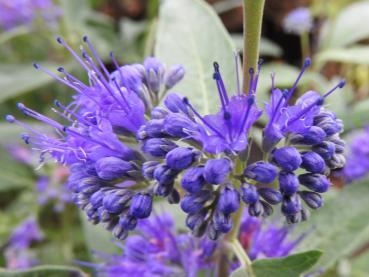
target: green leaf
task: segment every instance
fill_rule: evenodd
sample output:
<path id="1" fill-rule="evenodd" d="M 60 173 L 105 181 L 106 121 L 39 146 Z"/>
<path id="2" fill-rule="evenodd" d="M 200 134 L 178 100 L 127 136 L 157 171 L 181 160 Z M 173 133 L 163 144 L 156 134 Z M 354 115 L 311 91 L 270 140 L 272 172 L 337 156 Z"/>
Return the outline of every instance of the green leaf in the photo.
<path id="1" fill-rule="evenodd" d="M 309 251 L 288 256 L 284 258 L 265 259 L 257 260 L 252 263 L 252 268 L 257 277 L 271 277 L 269 276 L 278 277 L 297 277 L 311 268 L 319 259 L 323 252 L 317 250 Z"/>
<path id="2" fill-rule="evenodd" d="M 337 18 L 332 22 L 328 20 L 326 24 L 321 33 L 321 43 L 324 48 L 337 48 L 345 46 L 352 44 L 369 37 L 369 28 L 364 28 L 363 26 L 369 26 L 369 1 L 361 1 L 348 6 L 337 16 Z"/>
<path id="3" fill-rule="evenodd" d="M 204 1 L 196 0 L 173 0 L 162 3 L 158 24 L 157 41 L 155 50 L 156 56 L 169 66 L 176 64 L 182 64 L 185 68 L 186 74 L 184 79 L 174 90 L 189 98 L 191 102 L 198 108 L 200 113 L 207 113 L 216 111 L 219 104 L 217 93 L 216 85 L 213 79 L 213 62 L 218 61 L 222 75 L 228 92 L 233 93 L 236 91 L 236 70 L 234 57 L 233 53 L 235 48 L 229 35 L 216 14 Z"/>
<path id="4" fill-rule="evenodd" d="M 369 65 L 369 46 L 361 46 L 357 45 L 359 46 L 354 46 L 349 48 L 329 49 L 325 51 L 319 53 L 316 58 L 318 63 L 322 64 L 329 61 L 333 61 L 338 62 L 350 64 L 356 64 Z"/>
<path id="5" fill-rule="evenodd" d="M 82 271 L 78 269 L 73 267 L 63 266 L 47 265 L 43 265 L 45 266 L 39 266 L 24 270 L 0 270 L 0 277 L 42 277 L 46 276 L 61 277 L 87 277 L 87 274 L 83 273 Z"/>
<path id="6" fill-rule="evenodd" d="M 83 231 L 85 235 L 86 244 L 90 251 L 98 251 L 106 253 L 118 253 L 122 250 L 113 243 L 112 244 L 113 237 L 111 231 L 106 230 L 102 225 L 94 225 L 86 219 L 87 217 L 84 212 L 80 212 L 80 219 L 81 217 Z M 92 259 L 97 258 L 92 255 Z"/>
<path id="7" fill-rule="evenodd" d="M 12 190 L 19 189 L 27 187 L 31 187 L 34 185 L 35 179 L 33 172 L 30 168 L 13 160 L 4 148 L 0 147 L 0 193 L 8 190 Z"/>
<path id="8" fill-rule="evenodd" d="M 241 267 L 237 269 L 232 272 L 229 277 L 250 277 L 245 268 Z"/>
<path id="9" fill-rule="evenodd" d="M 40 87 L 49 83 L 53 81 L 53 78 L 37 70 L 30 64 L 0 64 L 0 85 L 1 89 L 0 98 L 0 103 L 12 98 L 16 97 L 24 93 Z M 56 67 L 51 65 L 45 65 L 45 67 Z"/>
<path id="10" fill-rule="evenodd" d="M 306 222 L 299 224 L 296 229 L 296 233 L 302 233 L 314 227 L 305 240 L 304 239 L 297 249 L 303 250 L 310 249 L 321 249 L 324 253 L 314 269 L 325 268 L 329 268 L 339 260 L 350 256 L 352 252 L 361 245 L 369 240 L 369 210 L 367 205 L 369 192 L 369 180 L 355 183 L 345 187 L 343 191 L 335 194 L 330 198 L 326 198 L 325 205 L 317 211 L 312 212 L 311 218 Z"/>

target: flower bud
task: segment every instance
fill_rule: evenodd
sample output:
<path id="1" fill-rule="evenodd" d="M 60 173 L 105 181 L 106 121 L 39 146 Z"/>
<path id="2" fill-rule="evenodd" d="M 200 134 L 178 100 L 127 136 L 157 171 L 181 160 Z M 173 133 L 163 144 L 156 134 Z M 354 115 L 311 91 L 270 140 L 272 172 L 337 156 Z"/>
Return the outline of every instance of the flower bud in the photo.
<path id="1" fill-rule="evenodd" d="M 189 214 L 186 218 L 186 226 L 192 230 L 196 228 L 196 226 L 202 225 L 205 220 L 205 219 L 207 212 L 206 210 L 202 210 L 197 213 L 191 214 Z"/>
<path id="2" fill-rule="evenodd" d="M 198 159 L 201 153 L 200 152 L 189 147 L 177 147 L 169 152 L 166 156 L 166 162 L 167 166 L 174 170 L 180 171 L 185 169 L 188 167 Z"/>
<path id="3" fill-rule="evenodd" d="M 312 150 L 317 153 L 325 160 L 331 159 L 333 156 L 335 152 L 335 144 L 329 141 L 323 141 L 322 143 L 315 146 L 313 146 Z"/>
<path id="4" fill-rule="evenodd" d="M 301 184 L 313 191 L 321 193 L 325 192 L 329 189 L 330 183 L 326 176 L 325 175 L 309 173 L 305 173 L 307 174 L 298 175 L 300 176 L 298 178 Z"/>
<path id="5" fill-rule="evenodd" d="M 301 210 L 301 203 L 298 196 L 296 195 L 291 196 L 285 197 L 283 201 L 282 202 L 281 210 L 283 214 L 287 216 L 292 215 L 294 215 L 300 212 Z"/>
<path id="6" fill-rule="evenodd" d="M 272 215 L 273 211 L 273 210 L 272 206 L 268 203 L 264 201 L 260 201 L 260 203 L 261 203 L 263 207 L 263 211 L 262 215 L 263 217 L 267 217 L 271 215 Z"/>
<path id="7" fill-rule="evenodd" d="M 173 182 L 165 184 L 161 184 L 161 183 L 156 184 L 155 188 L 154 189 L 154 193 L 159 196 L 163 197 L 167 197 L 168 196 L 172 193 L 174 186 L 174 180 Z"/>
<path id="8" fill-rule="evenodd" d="M 163 164 L 161 165 L 159 165 L 154 171 L 154 177 L 159 183 L 164 185 L 173 183 L 175 178 L 176 178 L 177 172 L 168 167 L 167 165 Z"/>
<path id="9" fill-rule="evenodd" d="M 300 154 L 295 147 L 281 147 L 283 148 L 275 149 L 272 153 L 272 160 L 280 167 L 284 170 L 287 171 L 293 171 L 300 167 L 299 166 L 302 162 L 301 156 Z"/>
<path id="10" fill-rule="evenodd" d="M 255 203 L 259 201 L 259 194 L 256 188 L 256 186 L 249 184 L 245 184 L 241 186 L 241 189 L 242 199 L 245 204 L 251 204 Z"/>
<path id="11" fill-rule="evenodd" d="M 260 188 L 258 189 L 258 193 L 261 195 L 264 200 L 273 205 L 280 203 L 282 200 L 282 196 L 280 192 L 272 188 L 268 188 L 266 187 L 264 188 Z"/>
<path id="12" fill-rule="evenodd" d="M 219 237 L 221 233 L 217 230 L 216 230 L 213 222 L 210 222 L 210 223 L 207 230 L 207 234 L 209 239 L 212 240 L 217 240 Z"/>
<path id="13" fill-rule="evenodd" d="M 157 120 L 163 119 L 168 115 L 168 111 L 161 107 L 154 107 L 151 111 L 151 118 L 154 119 L 159 119 Z"/>
<path id="14" fill-rule="evenodd" d="M 167 95 L 164 101 L 165 106 L 172 112 L 175 113 L 182 113 L 188 116 L 189 114 L 188 108 L 186 104 L 183 101 L 182 97 L 177 94 L 173 93 L 171 93 Z"/>
<path id="15" fill-rule="evenodd" d="M 301 168 L 302 168 L 312 173 L 318 173 L 322 174 L 325 172 L 326 166 L 324 159 L 318 154 L 316 152 L 308 151 L 310 152 L 306 152 L 302 153 L 302 161 Z"/>
<path id="16" fill-rule="evenodd" d="M 103 205 L 106 210 L 110 213 L 114 214 L 118 214 L 122 212 L 127 206 L 128 203 L 130 199 L 131 200 L 132 195 L 129 191 L 123 190 L 115 190 L 109 192 L 105 194 L 103 201 Z"/>
<path id="17" fill-rule="evenodd" d="M 225 214 L 228 214 L 233 213 L 238 210 L 238 209 L 240 205 L 240 196 L 238 191 L 232 187 L 230 186 L 226 186 L 220 193 L 217 205 L 217 210 Z"/>
<path id="18" fill-rule="evenodd" d="M 282 194 L 287 196 L 291 196 L 297 192 L 299 187 L 299 181 L 297 177 L 294 173 L 290 172 L 280 172 L 279 177 L 279 184 L 280 190 Z"/>
<path id="19" fill-rule="evenodd" d="M 130 204 L 129 213 L 130 215 L 137 218 L 148 218 L 152 210 L 152 205 L 153 199 L 152 201 L 152 196 L 148 194 L 138 193 L 132 197 L 131 206 Z"/>
<path id="20" fill-rule="evenodd" d="M 227 178 L 232 169 L 232 164 L 230 160 L 225 158 L 222 158 L 218 159 L 209 159 L 206 163 L 204 169 L 204 177 L 206 181 L 210 184 L 220 184 L 224 182 Z"/>
<path id="21" fill-rule="evenodd" d="M 346 162 L 346 159 L 344 155 L 340 154 L 334 154 L 332 158 L 326 161 L 329 168 L 332 169 L 338 169 L 343 168 Z"/>
<path id="22" fill-rule="evenodd" d="M 127 172 L 134 169 L 131 163 L 116 157 L 106 157 L 100 159 L 96 162 L 95 167 L 97 173 L 100 179 L 107 180 L 107 181 L 117 179 L 126 176 Z"/>
<path id="23" fill-rule="evenodd" d="M 186 137 L 188 136 L 189 132 L 194 131 L 196 131 L 197 127 L 197 124 L 187 117 L 186 115 L 174 113 L 171 113 L 166 116 L 164 124 L 164 129 L 170 136 L 179 138 Z"/>
<path id="24" fill-rule="evenodd" d="M 262 215 L 264 211 L 263 205 L 262 205 L 260 201 L 257 202 L 249 205 L 248 210 L 249 215 L 251 216 L 258 217 Z"/>
<path id="25" fill-rule="evenodd" d="M 134 230 L 137 225 L 137 218 L 127 215 L 122 215 L 119 220 L 119 224 L 126 230 Z"/>
<path id="26" fill-rule="evenodd" d="M 183 175 L 181 182 L 182 187 L 187 191 L 191 193 L 194 193 L 200 191 L 205 183 L 205 180 L 203 176 L 204 168 L 203 166 L 199 166 L 197 167 L 193 167 L 188 169 Z"/>
<path id="27" fill-rule="evenodd" d="M 222 213 L 223 212 L 216 211 L 214 216 L 213 218 L 214 228 L 218 231 L 222 233 L 228 233 L 232 228 L 232 220 L 230 215 Z"/>
<path id="28" fill-rule="evenodd" d="M 164 66 L 157 58 L 153 57 L 149 57 L 145 59 L 144 64 L 145 69 L 146 73 L 146 81 L 149 88 L 152 92 L 157 93 L 158 93 L 160 89 L 160 85 L 163 80 L 165 70 Z"/>
<path id="29" fill-rule="evenodd" d="M 174 189 L 173 188 L 167 198 L 169 203 L 172 204 L 178 204 L 180 201 L 180 195 L 178 191 L 179 190 Z"/>
<path id="30" fill-rule="evenodd" d="M 156 161 L 146 161 L 142 166 L 142 173 L 145 178 L 149 179 L 153 179 L 154 177 L 154 172 L 156 168 L 160 165 L 160 163 Z"/>
<path id="31" fill-rule="evenodd" d="M 118 224 L 116 224 L 112 230 L 112 233 L 117 239 L 122 240 L 126 239 L 128 235 L 128 230 L 124 229 L 124 227 L 122 225 Z"/>
<path id="32" fill-rule="evenodd" d="M 317 209 L 321 207 L 322 206 L 324 202 L 322 197 L 319 193 L 307 191 L 302 191 L 298 193 L 301 197 L 309 207 L 313 209 Z"/>
<path id="33" fill-rule="evenodd" d="M 142 148 L 143 152 L 144 152 L 151 155 L 151 156 L 160 158 L 164 158 L 167 153 L 172 150 L 176 148 L 177 146 L 175 143 L 167 139 L 161 138 L 152 138 L 144 141 Z"/>
<path id="34" fill-rule="evenodd" d="M 101 189 L 92 194 L 90 198 L 90 202 L 95 209 L 97 209 L 102 206 L 103 201 L 105 194 L 103 190 Z"/>
<path id="35" fill-rule="evenodd" d="M 212 195 L 211 191 L 206 190 L 202 190 L 202 191 L 193 194 L 189 194 L 184 197 L 180 204 L 182 209 L 185 213 L 193 214 L 199 212 L 203 207 L 204 203 L 210 199 Z"/>
<path id="36" fill-rule="evenodd" d="M 277 175 L 277 168 L 273 165 L 269 163 L 263 161 L 259 161 L 250 165 L 244 170 L 244 174 L 246 178 L 252 179 L 261 183 L 269 183 L 273 182 Z"/>
<path id="37" fill-rule="evenodd" d="M 166 134 L 164 131 L 164 119 L 153 119 L 148 121 L 143 125 L 141 126 L 137 132 L 137 139 L 141 140 L 149 138 L 160 138 L 165 136 Z"/>
<path id="38" fill-rule="evenodd" d="M 300 134 L 293 134 L 290 139 L 291 144 L 310 145 L 315 145 L 320 143 L 326 138 L 326 134 L 322 128 L 315 126 L 311 126 L 309 129 Z"/>
<path id="39" fill-rule="evenodd" d="M 327 136 L 330 136 L 336 133 L 338 133 L 342 131 L 343 126 L 341 121 L 337 119 L 335 114 L 329 111 L 324 111 L 314 117 L 314 125 L 315 125 L 323 129 Z"/>
<path id="40" fill-rule="evenodd" d="M 185 72 L 184 68 L 181 66 L 179 65 L 178 65 L 171 67 L 165 78 L 165 85 L 167 89 L 171 89 L 173 87 L 180 81 L 181 81 L 184 76 Z"/>

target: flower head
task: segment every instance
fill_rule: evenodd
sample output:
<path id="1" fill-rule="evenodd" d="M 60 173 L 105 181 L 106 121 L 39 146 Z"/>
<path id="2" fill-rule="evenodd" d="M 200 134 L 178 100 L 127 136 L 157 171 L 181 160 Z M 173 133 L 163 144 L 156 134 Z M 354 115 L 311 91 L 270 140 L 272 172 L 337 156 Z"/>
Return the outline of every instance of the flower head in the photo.
<path id="1" fill-rule="evenodd" d="M 2 0 L 0 3 L 0 29 L 9 30 L 22 25 L 30 25 L 39 18 L 41 18 L 49 24 L 53 24 L 60 15 L 60 9 L 53 4 L 53 1 L 49 0 Z"/>
<path id="2" fill-rule="evenodd" d="M 295 34 L 300 35 L 303 33 L 310 32 L 313 26 L 313 21 L 311 13 L 309 9 L 309 8 L 302 7 L 293 10 L 285 17 L 283 23 L 283 27 L 286 32 Z"/>
<path id="3" fill-rule="evenodd" d="M 290 104 L 290 100 L 303 73 L 311 62 L 307 59 L 293 86 L 283 91 L 273 87 L 270 102 L 264 107 L 269 119 L 263 131 L 263 149 L 264 159 L 250 164 L 247 158 L 250 146 L 251 129 L 263 111 L 256 106 L 257 86 L 262 63 L 260 62 L 256 71 L 250 68 L 250 88 L 246 95 L 238 89 L 233 96 L 227 91 L 222 78 L 219 65 L 215 62 L 213 75 L 219 99 L 219 111 L 214 114 L 202 115 L 192 106 L 188 98 L 172 93 L 164 94 L 183 78 L 184 70 L 177 65 L 168 70 L 157 58 L 149 57 L 141 64 L 119 66 L 113 54 L 111 58 L 116 70 L 110 73 L 88 39 L 83 37 L 86 49 L 82 48 L 82 56 L 77 55 L 63 39 L 57 39 L 76 59 L 87 72 L 90 79 L 89 84 L 85 84 L 60 67 L 63 79 L 35 63 L 35 68 L 43 71 L 77 92 L 68 106 L 56 101 L 55 112 L 65 120 L 64 124 L 40 114 L 22 104 L 17 107 L 26 115 L 39 120 L 55 128 L 57 137 L 48 136 L 26 125 L 11 115 L 7 116 L 8 121 L 25 127 L 31 133 L 22 135 L 25 142 L 40 148 L 42 161 L 49 155 L 60 163 L 69 164 L 71 173 L 68 182 L 68 187 L 73 194 L 73 202 L 85 211 L 90 221 L 95 224 L 102 223 L 119 239 L 123 239 L 145 218 L 150 216 L 155 196 L 165 198 L 172 204 L 178 204 L 187 215 L 186 224 L 196 236 L 208 235 L 213 241 L 233 228 L 232 216 L 239 208 L 241 199 L 246 205 L 251 216 L 268 216 L 272 214 L 274 205 L 281 203 L 281 210 L 289 223 L 296 223 L 307 218 L 308 211 L 301 201 L 307 202 L 307 207 L 318 207 L 316 194 L 306 197 L 305 190 L 301 190 L 300 183 L 309 191 L 319 194 L 325 192 L 329 186 L 329 181 L 325 176 L 330 170 L 343 167 L 342 146 L 339 135 L 343 128 L 342 121 L 323 107 L 324 101 L 333 91 L 344 86 L 344 80 L 322 96 L 314 91 L 308 91 L 299 98 L 295 104 Z M 181 184 L 186 193 L 181 197 L 177 184 Z M 301 174 L 297 171 L 302 168 L 308 171 Z M 165 106 L 157 105 L 162 98 Z M 238 64 L 238 56 L 236 55 L 236 69 Z M 279 182 L 279 188 L 273 182 Z"/>
<path id="4" fill-rule="evenodd" d="M 18 226 L 14 230 L 9 239 L 9 243 L 4 252 L 8 268 L 15 269 L 21 269 L 30 267 L 38 263 L 34 254 L 30 248 L 31 243 L 43 240 L 43 234 L 40 229 L 37 223 L 35 218 L 31 217 L 24 221 Z"/>

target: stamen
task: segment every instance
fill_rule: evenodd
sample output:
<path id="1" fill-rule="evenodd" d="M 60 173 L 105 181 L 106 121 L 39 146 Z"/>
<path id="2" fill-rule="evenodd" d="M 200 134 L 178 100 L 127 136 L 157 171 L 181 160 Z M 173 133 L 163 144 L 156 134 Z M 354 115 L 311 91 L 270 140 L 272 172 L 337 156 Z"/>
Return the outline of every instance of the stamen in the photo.
<path id="1" fill-rule="evenodd" d="M 18 103 L 17 106 L 25 115 L 32 117 L 47 124 L 56 128 L 57 129 L 61 130 L 65 127 L 64 126 L 57 122 L 31 109 L 26 107 L 24 104 L 20 103 Z"/>
<path id="2" fill-rule="evenodd" d="M 329 91 L 322 96 L 325 98 L 327 97 L 337 89 L 339 89 L 337 88 L 341 89 L 345 86 L 346 82 L 344 79 L 342 80 L 334 87 Z"/>
<path id="3" fill-rule="evenodd" d="M 293 93 L 296 88 L 298 83 L 306 69 L 311 65 L 311 61 L 310 58 L 306 58 L 303 66 L 297 78 L 289 92 L 286 98 L 285 106 L 286 105 L 287 105 Z"/>
<path id="4" fill-rule="evenodd" d="M 35 69 L 40 70 L 47 74 L 53 78 L 67 86 L 80 93 L 81 93 L 80 89 L 72 84 L 71 82 L 66 81 L 66 80 L 61 78 L 47 69 L 42 67 L 38 64 L 37 63 L 33 63 L 34 68 L 37 68 Z"/>
<path id="5" fill-rule="evenodd" d="M 121 83 L 123 80 L 123 75 L 121 71 L 120 67 L 116 59 L 115 58 L 114 53 L 112 52 L 110 52 L 110 56 L 114 65 L 116 68 L 116 69 L 119 73 L 121 79 Z"/>
<path id="6" fill-rule="evenodd" d="M 92 68 L 97 74 L 96 76 L 98 81 L 104 86 L 107 91 L 115 100 L 124 110 L 124 104 L 116 97 L 114 92 L 111 87 L 107 82 L 102 74 L 97 68 L 96 66 L 88 55 L 87 52 L 83 51 L 82 54 L 83 56 L 86 60 L 91 66 Z"/>
<path id="7" fill-rule="evenodd" d="M 76 118 L 79 122 L 84 123 L 84 124 L 89 126 L 93 126 L 93 124 L 77 114 L 73 111 L 64 106 L 57 100 L 55 100 L 54 103 L 57 107 L 62 109 L 67 113 L 68 113 Z"/>
<path id="8" fill-rule="evenodd" d="M 243 117 L 240 130 L 238 134 L 238 136 L 240 136 L 244 129 L 251 109 L 251 107 L 255 102 L 255 97 L 252 95 L 251 94 L 247 100 L 248 106 L 246 111 Z"/>
<path id="9" fill-rule="evenodd" d="M 287 127 L 290 123 L 291 124 L 303 116 L 307 113 L 315 106 L 320 106 L 324 104 L 324 97 L 319 97 L 319 98 L 309 105 L 303 109 L 296 115 L 287 121 L 286 125 Z"/>
<path id="10" fill-rule="evenodd" d="M 88 89 L 88 86 L 87 86 L 82 82 L 75 77 L 71 74 L 66 71 L 63 67 L 59 67 L 57 70 L 62 73 L 68 78 L 75 82 L 77 84 L 81 86 L 82 88 L 87 89 Z"/>
<path id="11" fill-rule="evenodd" d="M 120 94 L 123 100 L 125 105 L 123 105 L 123 108 L 127 114 L 130 112 L 131 108 L 121 88 L 117 82 L 115 78 L 112 79 L 112 80 Z"/>
<path id="12" fill-rule="evenodd" d="M 88 46 L 91 52 L 95 58 L 104 72 L 107 78 L 109 78 L 110 74 L 102 61 L 97 53 L 97 52 L 93 46 L 90 42 L 87 36 L 85 36 L 84 35 L 83 40 Z"/>
<path id="13" fill-rule="evenodd" d="M 191 105 L 186 97 L 185 96 L 182 100 L 184 104 L 188 106 L 197 117 L 210 129 L 216 133 L 216 134 L 224 139 L 226 139 L 225 138 L 221 132 L 220 132 L 212 126 L 197 112 L 195 108 Z"/>
<path id="14" fill-rule="evenodd" d="M 78 62 L 84 67 L 86 71 L 90 71 L 90 70 L 86 64 L 84 62 L 72 49 L 61 37 L 57 37 L 56 39 L 58 43 L 65 47 Z"/>
<path id="15" fill-rule="evenodd" d="M 256 75 L 255 76 L 253 83 L 253 90 L 255 94 L 256 92 L 259 76 L 261 71 L 262 64 L 264 63 L 264 60 L 263 59 L 259 59 L 258 66 L 258 70 Z"/>
<path id="16" fill-rule="evenodd" d="M 219 66 L 220 65 L 216 62 L 214 62 L 214 69 L 215 71 L 214 76 L 217 83 L 217 87 L 219 84 L 218 90 L 221 94 L 223 97 L 225 105 L 228 105 L 229 101 L 226 89 L 220 73 Z"/>
<path id="17" fill-rule="evenodd" d="M 277 114 L 280 107 L 284 98 L 286 98 L 288 94 L 288 90 L 286 88 L 282 93 L 282 94 L 274 110 L 273 109 L 273 114 L 271 119 L 269 121 L 268 126 L 271 126 L 275 119 L 276 121 L 278 118 Z M 278 114 L 279 116 L 280 114 L 280 113 Z M 273 91 L 272 92 L 273 94 Z"/>

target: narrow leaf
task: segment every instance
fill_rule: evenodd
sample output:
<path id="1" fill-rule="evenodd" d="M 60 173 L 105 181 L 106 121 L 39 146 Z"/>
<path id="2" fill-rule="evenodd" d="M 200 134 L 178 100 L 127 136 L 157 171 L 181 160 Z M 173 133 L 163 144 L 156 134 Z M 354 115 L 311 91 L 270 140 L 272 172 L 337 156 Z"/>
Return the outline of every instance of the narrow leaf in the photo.
<path id="1" fill-rule="evenodd" d="M 62 277 L 83 277 L 88 275 L 84 273 L 78 269 L 73 267 L 62 266 L 50 265 L 45 265 L 43 266 L 39 266 L 24 270 L 1 270 L 0 268 L 0 277 L 41 277 L 45 276 Z"/>
<path id="2" fill-rule="evenodd" d="M 157 57 L 170 66 L 177 64 L 184 65 L 186 72 L 185 78 L 179 85 L 175 87 L 175 91 L 180 93 L 190 99 L 191 103 L 197 107 L 201 113 L 207 113 L 216 111 L 219 104 L 216 87 L 213 77 L 213 62 L 218 61 L 223 79 L 229 93 L 234 93 L 236 90 L 236 78 L 234 57 L 233 53 L 234 49 L 233 43 L 229 35 L 216 14 L 204 1 L 196 0 L 168 0 L 163 3 L 160 12 L 155 52 Z"/>
<path id="3" fill-rule="evenodd" d="M 265 259 L 257 260 L 252 263 L 252 267 L 257 277 L 271 277 L 269 276 L 278 277 L 297 277 L 311 268 L 319 259 L 323 252 L 317 250 L 309 251 L 288 256 L 284 258 Z"/>

